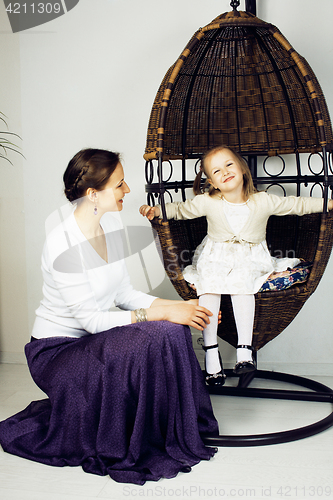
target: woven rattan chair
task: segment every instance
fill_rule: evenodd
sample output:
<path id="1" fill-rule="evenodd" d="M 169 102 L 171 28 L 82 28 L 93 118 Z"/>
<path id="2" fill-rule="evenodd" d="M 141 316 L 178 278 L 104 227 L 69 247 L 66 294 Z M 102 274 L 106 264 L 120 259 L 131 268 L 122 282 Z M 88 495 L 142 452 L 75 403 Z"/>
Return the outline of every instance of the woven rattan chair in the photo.
<path id="1" fill-rule="evenodd" d="M 147 199 L 149 204 L 161 203 L 163 218 L 151 222 L 157 233 L 166 271 L 178 294 L 185 300 L 196 295 L 182 277 L 182 269 L 191 262 L 194 250 L 206 234 L 206 218 L 183 221 L 166 220 L 164 202 L 178 198 L 185 200 L 193 183 L 195 170 L 202 155 L 207 149 L 222 144 L 232 147 L 247 159 L 256 186 L 260 189 L 281 189 L 283 194 L 310 195 L 318 189 L 324 200 L 324 213 L 302 216 L 271 217 L 267 229 L 267 240 L 272 254 L 297 256 L 314 262 L 307 283 L 281 291 L 257 293 L 253 345 L 257 351 L 283 331 L 294 318 L 317 286 L 328 262 L 333 242 L 333 217 L 326 210 L 330 187 L 333 183 L 331 156 L 333 138 L 330 118 L 321 88 L 308 63 L 292 47 L 276 27 L 259 19 L 252 12 L 237 12 L 238 1 L 232 1 L 233 11 L 223 14 L 196 32 L 175 64 L 169 69 L 158 90 L 150 116 L 145 154 Z M 285 433 L 263 437 L 245 436 L 213 440 L 216 445 L 266 444 L 305 437 L 333 424 L 333 414 L 314 428 L 309 426 L 290 435 Z M 218 333 L 221 338 L 236 347 L 237 336 L 230 297 L 221 296 L 222 321 Z M 332 401 L 332 390 L 310 381 L 290 376 L 278 378 L 298 383 L 317 392 L 326 401 Z M 242 376 L 236 394 L 263 397 L 262 393 L 246 388 L 254 375 Z M 281 171 L 273 174 L 268 166 L 271 157 L 281 160 Z M 223 394 L 236 393 L 229 386 L 209 391 Z M 256 371 L 254 377 L 275 378 L 266 372 Z M 312 399 L 311 392 L 301 391 L 303 395 L 297 397 Z M 312 163 L 317 156 L 321 165 L 315 169 Z M 270 397 L 280 397 L 277 393 L 271 393 Z"/>

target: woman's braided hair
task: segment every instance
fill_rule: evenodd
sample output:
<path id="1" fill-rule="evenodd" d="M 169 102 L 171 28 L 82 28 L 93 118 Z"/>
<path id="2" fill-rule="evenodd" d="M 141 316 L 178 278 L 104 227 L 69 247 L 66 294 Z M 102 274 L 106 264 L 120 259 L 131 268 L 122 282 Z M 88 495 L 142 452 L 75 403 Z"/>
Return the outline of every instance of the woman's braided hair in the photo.
<path id="1" fill-rule="evenodd" d="M 88 188 L 99 190 L 103 189 L 120 161 L 120 155 L 110 151 L 90 148 L 82 150 L 75 155 L 70 161 L 64 174 L 63 179 L 65 188 L 64 191 L 67 198 L 71 203 L 78 202 L 84 197 Z"/>

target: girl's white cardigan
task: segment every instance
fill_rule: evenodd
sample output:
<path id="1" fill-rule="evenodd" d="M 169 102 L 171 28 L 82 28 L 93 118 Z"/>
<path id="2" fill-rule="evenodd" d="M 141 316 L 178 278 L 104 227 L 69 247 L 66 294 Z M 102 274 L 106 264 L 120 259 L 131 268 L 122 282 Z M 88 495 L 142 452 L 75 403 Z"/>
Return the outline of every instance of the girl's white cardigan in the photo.
<path id="1" fill-rule="evenodd" d="M 301 215 L 323 211 L 323 198 L 297 197 L 293 196 L 281 197 L 263 192 L 259 192 L 250 196 L 248 203 L 250 211 L 249 217 L 244 228 L 237 235 L 233 232 L 228 223 L 224 214 L 222 199 L 220 194 L 211 196 L 207 193 L 201 195 L 197 195 L 194 199 L 183 202 L 176 202 L 166 204 L 167 219 L 191 219 L 206 216 L 208 225 L 208 235 L 212 240 L 225 242 L 229 241 L 241 243 L 246 242 L 254 244 L 258 244 L 266 239 L 266 228 L 268 219 L 272 215 L 282 216 L 292 214 Z"/>

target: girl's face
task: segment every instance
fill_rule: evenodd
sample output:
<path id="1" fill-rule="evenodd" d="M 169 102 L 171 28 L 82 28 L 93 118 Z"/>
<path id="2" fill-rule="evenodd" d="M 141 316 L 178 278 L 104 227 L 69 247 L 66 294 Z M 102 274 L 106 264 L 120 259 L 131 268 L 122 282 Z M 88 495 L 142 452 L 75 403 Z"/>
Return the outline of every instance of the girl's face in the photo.
<path id="1" fill-rule="evenodd" d="M 112 211 L 121 211 L 123 207 L 123 199 L 126 193 L 131 192 L 127 184 L 124 180 L 124 172 L 121 163 L 118 164 L 114 171 L 110 177 L 103 190 L 97 192 L 98 200 L 98 206 L 103 212 Z"/>
<path id="2" fill-rule="evenodd" d="M 211 185 L 216 189 L 218 189 L 227 200 L 235 202 L 241 202 L 246 201 L 244 198 L 243 185 L 244 181 L 242 168 L 237 159 L 229 149 L 223 149 L 205 159 L 205 171 Z"/>

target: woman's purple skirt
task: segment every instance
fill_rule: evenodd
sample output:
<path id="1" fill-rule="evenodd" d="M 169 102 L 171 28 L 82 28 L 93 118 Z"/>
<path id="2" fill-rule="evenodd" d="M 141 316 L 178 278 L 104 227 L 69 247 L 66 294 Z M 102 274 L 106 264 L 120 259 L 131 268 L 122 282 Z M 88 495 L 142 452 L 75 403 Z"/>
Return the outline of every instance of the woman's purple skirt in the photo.
<path id="1" fill-rule="evenodd" d="M 200 434 L 214 434 L 218 432 L 218 426 L 212 411 L 210 400 L 197 359 L 193 350 L 189 328 L 167 322 L 149 322 L 114 328 L 105 332 L 76 339 L 67 337 L 53 337 L 33 341 L 26 345 L 25 351 L 31 374 L 35 382 L 49 398 L 33 402 L 24 410 L 0 423 L 0 443 L 6 452 L 49 465 L 58 466 L 81 466 L 87 472 L 100 475 L 108 475 L 116 481 L 143 484 L 147 481 L 174 477 L 185 466 L 191 466 L 214 455 L 214 450 L 203 444 Z"/>

